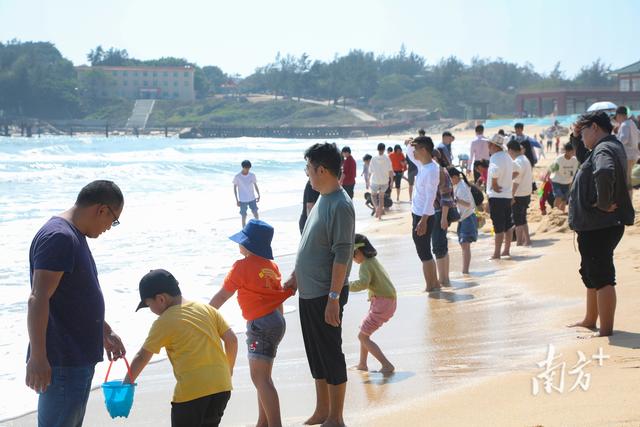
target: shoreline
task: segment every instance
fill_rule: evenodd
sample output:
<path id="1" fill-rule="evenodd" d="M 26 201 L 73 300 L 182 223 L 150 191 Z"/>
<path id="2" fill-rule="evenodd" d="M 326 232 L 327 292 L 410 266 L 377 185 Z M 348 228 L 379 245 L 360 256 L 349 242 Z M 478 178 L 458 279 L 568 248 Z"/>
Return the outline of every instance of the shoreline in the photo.
<path id="1" fill-rule="evenodd" d="M 364 373 L 350 370 L 345 413 L 346 424 L 367 426 L 410 425 L 433 425 L 628 425 L 638 425 L 640 419 L 628 409 L 631 405 L 629 397 L 640 391 L 633 368 L 639 367 L 632 350 L 640 347 L 640 334 L 629 333 L 640 319 L 633 311 L 633 300 L 640 296 L 631 285 L 638 284 L 640 249 L 638 219 L 635 226 L 629 227 L 615 255 L 621 284 L 615 339 L 575 340 L 583 331 L 564 328 L 563 324 L 582 314 L 584 296 L 576 266 L 579 256 L 572 248 L 571 236 L 559 213 L 541 217 L 534 197 L 531 211 L 533 248 L 513 248 L 513 259 L 487 263 L 484 258 L 492 246 L 492 237 L 485 232 L 472 247 L 472 277 L 464 278 L 459 274 L 460 252 L 455 233 L 449 235 L 452 287 L 434 295 L 422 292 L 424 285 L 411 239 L 405 186 L 400 204 L 395 204 L 383 221 L 358 218 L 357 229 L 368 236 L 379 250 L 381 260 L 398 289 L 399 309 L 395 317 L 376 334 L 375 339 L 396 366 L 397 372 L 388 379 L 374 372 Z M 605 373 L 615 377 L 617 389 L 613 391 L 602 372 L 591 369 L 594 391 L 574 391 L 570 396 L 531 396 L 531 381 L 549 343 L 553 343 L 569 364 L 574 362 L 576 348 L 588 353 L 601 344 L 614 361 Z M 300 425 L 313 409 L 313 385 L 306 363 L 297 316 L 287 314 L 288 329 L 274 367 L 274 381 L 280 393 L 284 425 Z M 101 393 L 92 390 L 85 425 L 162 425 L 166 423 L 174 380 L 167 359 L 150 365 L 138 381 L 137 394 L 130 418 L 111 420 L 106 414 Z M 255 392 L 249 379 L 246 359 L 241 342 L 232 397 L 221 425 L 246 425 L 255 420 Z M 355 337 L 360 322 L 368 307 L 364 293 L 352 293 L 345 312 L 343 343 L 348 366 L 355 364 L 359 344 Z M 617 417 L 614 424 L 601 417 L 598 423 L 588 421 L 606 408 L 598 399 L 613 407 Z M 34 425 L 34 412 L 2 422 L 9 426 Z M 277 259 L 283 276 L 288 274 L 296 254 L 289 253 Z M 587 413 L 576 422 L 574 404 Z M 362 206 L 362 190 L 353 202 Z M 490 410 L 500 401 L 500 414 Z M 369 369 L 377 369 L 378 363 L 370 360 Z M 351 279 L 357 278 L 357 268 L 354 264 Z M 592 408 L 581 402 L 587 396 Z M 636 208 L 640 205 L 637 193 Z"/>

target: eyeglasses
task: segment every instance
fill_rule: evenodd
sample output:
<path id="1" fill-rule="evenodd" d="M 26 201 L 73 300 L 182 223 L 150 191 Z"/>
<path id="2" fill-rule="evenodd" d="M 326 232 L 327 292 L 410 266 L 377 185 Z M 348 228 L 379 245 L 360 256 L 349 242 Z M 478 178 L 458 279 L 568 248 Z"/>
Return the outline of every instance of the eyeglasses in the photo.
<path id="1" fill-rule="evenodd" d="M 113 211 L 109 205 L 104 205 L 106 206 L 113 217 L 114 219 L 112 223 L 112 227 L 115 227 L 119 225 L 120 223 L 120 222 L 118 218 Z"/>
<path id="2" fill-rule="evenodd" d="M 308 173 L 311 168 L 313 168 L 314 171 L 317 171 L 320 166 L 324 166 L 323 165 L 319 165 L 315 166 L 313 164 L 309 163 L 308 162 L 305 166 L 304 170 L 307 176 L 310 174 Z"/>
<path id="3" fill-rule="evenodd" d="M 580 131 L 581 137 L 584 134 L 585 130 L 591 129 L 593 123 L 589 123 L 588 125 L 585 125 L 581 127 Z"/>

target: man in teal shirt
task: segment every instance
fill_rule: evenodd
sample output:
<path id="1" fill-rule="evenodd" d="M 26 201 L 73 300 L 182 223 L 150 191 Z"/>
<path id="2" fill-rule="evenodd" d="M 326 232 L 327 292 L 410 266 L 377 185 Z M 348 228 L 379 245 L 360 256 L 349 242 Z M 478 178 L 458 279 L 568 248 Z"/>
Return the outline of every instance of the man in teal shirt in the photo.
<path id="1" fill-rule="evenodd" d="M 339 182 L 342 157 L 335 144 L 324 143 L 311 146 L 305 153 L 306 170 L 313 188 L 321 194 L 310 213 L 303 231 L 299 247 L 294 271 L 283 287 L 297 289 L 300 294 L 299 305 L 303 337 L 310 370 L 315 381 L 317 397 L 315 411 L 305 424 L 344 425 L 343 410 L 347 379 L 345 358 L 342 351 L 341 324 L 343 308 L 348 298 L 348 280 L 354 250 L 355 214 L 351 199 L 341 187 Z"/>

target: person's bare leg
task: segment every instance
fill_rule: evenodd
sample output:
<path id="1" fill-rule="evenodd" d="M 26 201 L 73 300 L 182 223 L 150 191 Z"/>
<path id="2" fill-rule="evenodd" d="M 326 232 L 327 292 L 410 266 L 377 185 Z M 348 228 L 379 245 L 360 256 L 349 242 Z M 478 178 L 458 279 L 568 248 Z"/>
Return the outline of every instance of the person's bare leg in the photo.
<path id="1" fill-rule="evenodd" d="M 438 279 L 435 260 L 430 260 L 422 262 L 423 270 L 423 274 L 425 278 L 426 284 L 426 291 L 428 292 L 434 290 L 440 289 L 440 284 L 438 281 Z"/>
<path id="2" fill-rule="evenodd" d="M 516 226 L 516 245 L 518 246 L 522 246 L 523 244 L 524 239 L 523 236 L 523 226 Z"/>
<path id="3" fill-rule="evenodd" d="M 448 254 L 444 257 L 436 260 L 438 279 L 441 286 L 450 286 L 449 271 L 449 256 Z"/>
<path id="4" fill-rule="evenodd" d="M 412 195 L 413 185 L 409 185 L 409 200 L 411 203 L 412 199 Z"/>
<path id="5" fill-rule="evenodd" d="M 615 312 L 617 301 L 615 287 L 611 285 L 607 285 L 597 291 L 597 299 L 598 311 L 600 320 L 599 331 L 593 335 L 596 337 L 600 336 L 600 337 L 612 335 L 613 331 Z"/>
<path id="6" fill-rule="evenodd" d="M 512 234 L 513 230 L 509 229 L 503 234 L 505 235 L 504 240 L 504 248 L 501 254 L 501 256 L 510 256 L 510 249 L 512 238 Z"/>
<path id="7" fill-rule="evenodd" d="M 470 247 L 471 243 L 465 242 L 460 244 L 461 246 L 463 258 L 462 267 L 462 273 L 465 274 L 469 274 L 469 270 L 471 258 L 471 254 Z"/>
<path id="8" fill-rule="evenodd" d="M 494 252 L 492 257 L 490 258 L 495 259 L 500 259 L 500 253 L 505 234 L 506 233 L 502 232 L 500 233 L 495 233 L 494 240 Z"/>
<path id="9" fill-rule="evenodd" d="M 397 201 L 399 201 L 400 197 L 400 194 L 401 188 L 397 187 L 399 188 L 396 188 L 397 197 Z"/>
<path id="10" fill-rule="evenodd" d="M 360 340 L 361 346 L 365 346 L 370 354 L 371 353 L 381 364 L 381 368 L 379 372 L 384 373 L 390 373 L 394 371 L 394 366 L 385 356 L 377 344 L 370 339 L 370 336 L 363 334 L 365 333 L 359 332 L 358 339 Z"/>
<path id="11" fill-rule="evenodd" d="M 324 423 L 328 418 L 330 407 L 329 387 L 325 379 L 320 380 L 315 380 L 316 394 L 316 406 L 314 412 L 310 418 L 305 421 L 304 425 L 315 425 Z"/>
<path id="12" fill-rule="evenodd" d="M 367 365 L 368 353 L 369 353 L 365 345 L 361 342 L 360 345 L 360 356 L 359 363 L 355 368 L 359 370 L 368 371 L 368 363 Z"/>
<path id="13" fill-rule="evenodd" d="M 243 229 L 246 224 L 246 215 L 242 215 L 242 225 Z"/>
<path id="14" fill-rule="evenodd" d="M 586 290 L 586 310 L 585 315 L 583 320 L 566 326 L 570 327 L 583 327 L 595 330 L 599 312 L 598 314 L 597 290 L 588 288 Z"/>
<path id="15" fill-rule="evenodd" d="M 529 230 L 528 223 L 523 226 L 524 236 L 524 246 L 531 246 L 531 242 Z"/>
<path id="16" fill-rule="evenodd" d="M 254 218 L 258 220 L 259 219 L 259 215 L 258 211 L 254 211 L 252 212 L 254 217 Z"/>
<path id="17" fill-rule="evenodd" d="M 255 427 L 268 427 L 268 423 L 265 410 L 260 398 L 259 393 L 257 396 L 259 412 L 258 420 Z"/>
<path id="18" fill-rule="evenodd" d="M 322 427 L 344 427 L 343 410 L 347 383 L 345 382 L 338 385 L 328 385 L 329 403 L 329 414 L 325 422 L 322 423 Z"/>
<path id="19" fill-rule="evenodd" d="M 384 212 L 384 201 L 385 193 L 383 192 L 379 192 L 378 195 L 378 211 L 377 218 L 380 220 Z"/>
<path id="20" fill-rule="evenodd" d="M 265 426 L 274 427 L 281 426 L 281 419 L 278 393 L 271 379 L 272 363 L 266 360 L 254 359 L 249 359 L 251 379 L 257 391 L 260 406 L 260 410 L 257 426 Z"/>

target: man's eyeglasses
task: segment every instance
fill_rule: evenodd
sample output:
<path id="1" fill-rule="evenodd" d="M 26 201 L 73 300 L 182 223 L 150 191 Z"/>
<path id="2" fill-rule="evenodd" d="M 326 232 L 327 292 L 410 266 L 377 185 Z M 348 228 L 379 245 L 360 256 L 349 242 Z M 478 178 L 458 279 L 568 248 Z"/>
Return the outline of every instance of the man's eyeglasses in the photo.
<path id="1" fill-rule="evenodd" d="M 106 206 L 113 217 L 114 219 L 112 223 L 112 227 L 115 227 L 119 225 L 120 223 L 120 222 L 118 218 L 113 211 L 109 205 L 104 205 Z"/>

